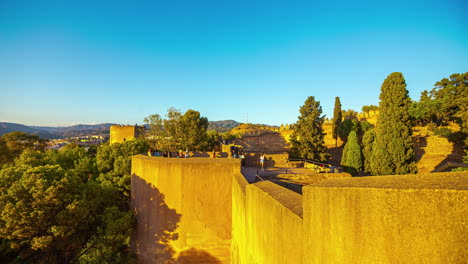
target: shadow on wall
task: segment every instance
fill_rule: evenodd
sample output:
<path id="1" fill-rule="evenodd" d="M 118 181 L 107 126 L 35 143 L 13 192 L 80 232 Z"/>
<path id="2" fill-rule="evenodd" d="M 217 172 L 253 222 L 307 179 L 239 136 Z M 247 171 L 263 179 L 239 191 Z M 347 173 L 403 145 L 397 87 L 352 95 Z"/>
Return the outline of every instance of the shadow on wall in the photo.
<path id="1" fill-rule="evenodd" d="M 140 223 L 136 228 L 132 238 L 132 251 L 137 254 L 138 263 L 155 263 L 180 264 L 185 263 L 192 264 L 199 264 L 206 263 L 208 264 L 221 263 L 218 259 L 210 255 L 208 252 L 194 248 L 187 249 L 178 253 L 170 246 L 170 242 L 178 239 L 177 229 L 182 215 L 177 213 L 175 209 L 169 208 L 165 202 L 165 197 L 159 190 L 133 173 L 132 178 L 132 207 L 136 216 L 136 221 Z"/>
<path id="2" fill-rule="evenodd" d="M 416 161 L 419 162 L 425 153 L 425 152 L 424 148 L 427 147 L 427 137 L 429 136 L 415 136 L 417 137 L 413 137 L 413 149 L 414 147 Z"/>

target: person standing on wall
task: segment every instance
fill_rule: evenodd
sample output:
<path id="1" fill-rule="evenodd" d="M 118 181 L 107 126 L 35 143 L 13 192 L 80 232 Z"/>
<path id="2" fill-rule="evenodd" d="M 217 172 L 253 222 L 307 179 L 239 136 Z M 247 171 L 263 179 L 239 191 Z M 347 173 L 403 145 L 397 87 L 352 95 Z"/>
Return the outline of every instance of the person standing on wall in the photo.
<path id="1" fill-rule="evenodd" d="M 265 154 L 263 153 L 261 153 L 259 161 L 260 161 L 261 168 L 262 172 L 264 170 L 264 166 Z"/>
<path id="2" fill-rule="evenodd" d="M 239 157 L 241 160 L 241 164 L 242 170 L 245 166 L 245 153 L 242 151 L 240 151 L 240 153 Z"/>

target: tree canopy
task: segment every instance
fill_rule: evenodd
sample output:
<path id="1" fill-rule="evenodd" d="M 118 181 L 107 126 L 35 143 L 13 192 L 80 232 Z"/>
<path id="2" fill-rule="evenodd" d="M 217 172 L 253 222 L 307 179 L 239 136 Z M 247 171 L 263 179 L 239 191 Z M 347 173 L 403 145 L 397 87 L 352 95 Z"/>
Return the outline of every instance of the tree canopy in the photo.
<path id="1" fill-rule="evenodd" d="M 302 107 L 300 107 L 300 115 L 294 126 L 294 131 L 291 135 L 291 152 L 294 156 L 321 161 L 326 161 L 329 156 L 326 152 L 326 148 L 324 145 L 324 134 L 323 130 L 324 116 L 322 116 L 322 108 L 319 101 L 316 101 L 313 96 L 309 96 Z"/>
<path id="2" fill-rule="evenodd" d="M 157 114 L 151 115 L 145 118 L 145 122 L 149 123 L 150 127 L 149 135 L 150 137 L 149 142 L 153 148 L 173 151 L 182 150 L 207 150 L 213 147 L 209 137 L 208 138 L 207 130 L 209 123 L 207 117 L 202 117 L 198 111 L 189 109 L 183 115 L 177 108 L 169 108 L 165 119 L 163 119 Z"/>
<path id="3" fill-rule="evenodd" d="M 97 155 L 75 144 L 70 144 L 59 150 L 40 151 L 33 148 L 27 148 L 15 158 L 12 164 L 6 164 L 0 171 L 0 260 L 12 261 L 22 263 L 126 263 L 132 258 L 129 249 L 129 239 L 134 222 L 133 213 L 129 210 L 130 156 L 147 150 L 147 143 L 136 140 L 122 143 L 106 144 L 99 146 Z"/>
<path id="4" fill-rule="evenodd" d="M 361 147 L 359 143 L 358 138 L 356 131 L 351 131 L 349 135 L 348 140 L 345 145 L 342 156 L 341 164 L 345 172 L 347 172 L 354 176 L 358 175 L 358 172 L 362 170 L 362 164 L 363 166 Z"/>
<path id="5" fill-rule="evenodd" d="M 415 155 L 411 136 L 412 134 L 412 129 L 410 117 L 408 109 L 411 103 L 406 86 L 405 80 L 402 74 L 398 72 L 394 72 L 387 77 L 381 86 L 381 90 L 379 108 L 380 113 L 378 119 L 376 129 L 375 142 L 372 148 L 373 154 L 372 162 L 371 166 L 373 174 L 380 175 L 385 175 L 415 173 L 416 169 Z"/>

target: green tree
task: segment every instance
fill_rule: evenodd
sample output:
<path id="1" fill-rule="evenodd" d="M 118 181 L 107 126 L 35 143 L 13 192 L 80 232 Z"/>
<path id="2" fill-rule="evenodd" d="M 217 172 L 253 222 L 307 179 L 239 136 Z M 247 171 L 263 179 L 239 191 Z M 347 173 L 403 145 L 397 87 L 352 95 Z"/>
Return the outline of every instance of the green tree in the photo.
<path id="1" fill-rule="evenodd" d="M 373 129 L 369 129 L 364 133 L 362 141 L 363 148 L 362 155 L 363 153 L 364 164 L 363 162 L 364 168 L 364 172 L 369 173 L 371 173 L 372 153 L 373 146 L 375 138 L 375 130 Z"/>
<path id="2" fill-rule="evenodd" d="M 410 116 L 408 110 L 411 104 L 403 75 L 398 72 L 394 72 L 387 77 L 383 83 L 381 89 L 379 109 L 380 113 L 377 121 L 375 143 L 373 146 L 372 170 L 373 174 L 380 175 L 386 175 L 416 173 L 416 168 L 415 155 L 411 136 L 412 130 Z"/>
<path id="3" fill-rule="evenodd" d="M 440 101 L 440 110 L 445 117 L 460 124 L 463 132 L 468 133 L 468 72 L 460 74 L 458 73 L 452 74 L 449 78 L 445 78 L 435 84 L 435 86 L 430 93 L 433 99 Z"/>
<path id="4" fill-rule="evenodd" d="M 166 115 L 166 118 L 163 123 L 164 123 L 164 128 L 167 132 L 168 135 L 167 140 L 167 146 L 168 150 L 172 151 L 176 151 L 181 147 L 180 144 L 181 136 L 183 132 L 181 127 L 181 123 L 182 115 L 181 111 L 172 107 L 172 108 L 168 109 L 168 111 Z"/>
<path id="5" fill-rule="evenodd" d="M 340 125 L 342 121 L 342 114 L 341 105 L 339 97 L 335 97 L 334 113 L 333 117 L 332 126 L 332 133 L 333 137 L 335 140 L 335 146 L 337 146 L 338 136 L 338 128 Z"/>
<path id="6" fill-rule="evenodd" d="M 324 145 L 324 135 L 322 125 L 323 127 L 324 118 L 322 115 L 322 108 L 319 101 L 316 101 L 313 96 L 309 96 L 302 107 L 300 107 L 300 115 L 294 126 L 294 131 L 291 135 L 291 155 L 313 160 L 326 161 L 329 156 L 326 152 L 326 148 Z"/>
<path id="7" fill-rule="evenodd" d="M 180 128 L 181 132 L 180 137 L 180 145 L 183 149 L 202 150 L 206 147 L 207 141 L 207 137 L 208 119 L 205 117 L 201 117 L 199 112 L 194 110 L 189 109 L 180 119 Z"/>
<path id="8" fill-rule="evenodd" d="M 347 109 L 349 110 L 342 110 L 342 113 L 343 119 L 357 119 L 358 113 L 355 111 L 351 109 Z"/>
<path id="9" fill-rule="evenodd" d="M 150 124 L 150 144 L 157 149 L 161 149 L 175 151 L 182 149 L 199 150 L 206 150 L 209 144 L 207 134 L 207 130 L 209 123 L 207 117 L 202 117 L 198 111 L 189 109 L 183 114 L 177 109 L 171 107 L 168 111 L 164 120 L 158 115 L 152 115 L 144 119 Z"/>
<path id="10" fill-rule="evenodd" d="M 429 93 L 425 89 L 421 94 L 419 102 L 412 102 L 409 111 L 410 115 L 412 119 L 415 124 L 423 125 L 427 125 L 429 123 L 434 123 L 438 125 L 441 125 L 444 119 L 443 114 L 441 111 L 441 100 L 432 99 Z"/>
<path id="11" fill-rule="evenodd" d="M 147 133 L 147 139 L 152 148 L 157 149 L 162 149 L 166 148 L 165 143 L 165 138 L 167 137 L 167 133 L 164 127 L 164 121 L 159 114 L 154 114 L 145 118 L 143 121 L 149 125 L 149 130 Z"/>
<path id="12" fill-rule="evenodd" d="M 340 125 L 337 130 L 338 135 L 342 141 L 346 142 L 349 134 L 350 134 L 351 131 L 355 131 L 356 133 L 360 133 L 361 129 L 360 126 L 360 122 L 356 119 L 345 119 Z"/>
<path id="13" fill-rule="evenodd" d="M 96 160 L 97 168 L 99 172 L 99 175 L 96 180 L 103 185 L 115 187 L 121 194 L 121 198 L 120 203 L 127 207 L 130 200 L 131 165 L 131 158 L 133 155 L 146 153 L 149 147 L 148 143 L 144 140 L 139 139 L 135 140 L 127 141 L 121 143 L 105 144 L 101 145 L 98 149 Z"/>
<path id="14" fill-rule="evenodd" d="M 20 155 L 24 151 L 28 149 L 40 150 L 43 151 L 46 145 L 46 140 L 39 138 L 38 136 L 18 131 L 5 134 L 0 137 L 0 167 L 4 164 L 9 164 L 13 163 L 14 159 Z"/>
<path id="15" fill-rule="evenodd" d="M 341 165 L 345 171 L 349 173 L 355 177 L 358 173 L 358 172 L 362 170 L 362 158 L 361 147 L 359 144 L 357 134 L 355 131 L 351 131 L 349 135 L 348 140 L 345 145 L 342 156 Z"/>
<path id="16" fill-rule="evenodd" d="M 129 236 L 132 231 L 133 216 L 128 207 L 128 198 L 124 197 L 117 184 L 96 181 L 98 170 L 94 154 L 77 145 L 71 144 L 60 150 L 49 150 L 43 152 L 27 148 L 15 161 L 13 165 L 4 167 L 0 172 L 0 224 L 1 256 L 10 256 L 20 263 L 124 263 L 129 257 Z M 99 163 L 109 174 L 116 170 L 130 172 L 130 164 L 115 165 L 116 156 L 109 155 L 112 168 L 105 167 L 106 163 Z M 128 141 L 126 147 L 118 146 L 119 155 L 125 155 L 129 152 L 136 153 L 133 141 Z M 120 166 L 128 166 L 125 168 L 116 169 Z"/>
<path id="17" fill-rule="evenodd" d="M 217 147 L 221 136 L 217 130 L 210 130 L 208 131 L 207 132 L 207 141 L 205 149 L 210 150 L 212 150 Z"/>
<path id="18" fill-rule="evenodd" d="M 363 106 L 362 107 L 362 112 L 368 114 L 369 117 L 370 115 L 370 111 L 374 111 L 378 110 L 378 106 L 372 105 L 365 105 Z"/>

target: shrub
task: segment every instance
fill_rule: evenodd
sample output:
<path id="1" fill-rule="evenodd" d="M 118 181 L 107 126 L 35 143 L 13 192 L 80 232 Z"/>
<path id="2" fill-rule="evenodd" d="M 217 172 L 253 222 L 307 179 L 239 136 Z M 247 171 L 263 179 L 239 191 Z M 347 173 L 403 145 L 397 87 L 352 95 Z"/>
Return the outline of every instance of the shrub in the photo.
<path id="1" fill-rule="evenodd" d="M 448 137 L 451 133 L 452 135 L 452 133 L 451 129 L 445 127 L 441 127 L 439 128 L 435 128 L 433 131 L 434 135 L 445 137 Z"/>

